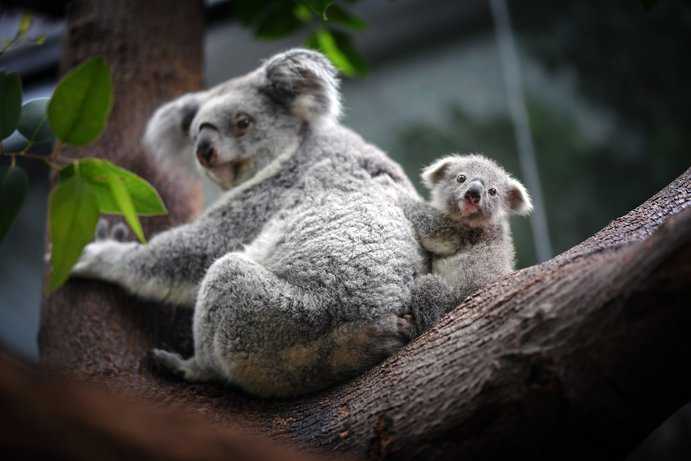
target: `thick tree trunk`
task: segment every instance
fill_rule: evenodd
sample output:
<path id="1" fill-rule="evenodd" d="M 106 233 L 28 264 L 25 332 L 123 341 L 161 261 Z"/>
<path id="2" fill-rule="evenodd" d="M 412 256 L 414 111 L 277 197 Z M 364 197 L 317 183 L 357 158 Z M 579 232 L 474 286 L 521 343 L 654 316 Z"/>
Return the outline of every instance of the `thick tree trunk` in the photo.
<path id="1" fill-rule="evenodd" d="M 147 234 L 189 219 L 202 209 L 201 185 L 198 178 L 185 172 L 161 168 L 144 152 L 140 142 L 146 122 L 153 111 L 162 103 L 183 93 L 198 90 L 202 84 L 203 34 L 202 1 L 184 0 L 81 0 L 72 2 L 68 17 L 68 28 L 61 67 L 63 73 L 93 55 L 102 55 L 110 65 L 114 83 L 114 107 L 105 133 L 97 143 L 74 154 L 81 156 L 94 156 L 106 158 L 149 179 L 161 194 L 170 213 L 166 218 L 145 219 L 143 223 Z M 151 307 L 127 297 L 121 292 L 105 285 L 87 281 L 69 282 L 65 288 L 44 299 L 39 344 L 43 361 L 95 372 L 111 372 L 116 363 L 125 369 L 137 368 L 140 357 L 112 354 L 118 350 L 147 350 L 163 335 L 175 329 L 165 322 L 176 323 L 175 313 L 166 308 L 166 315 L 154 316 Z M 141 334 L 142 328 L 151 334 Z"/>
<path id="2" fill-rule="evenodd" d="M 147 400 L 201 413 L 218 428 L 237 427 L 295 441 L 308 449 L 344 451 L 368 458 L 415 459 L 493 458 L 503 454 L 575 457 L 621 458 L 662 420 L 691 398 L 691 383 L 685 367 L 691 352 L 691 305 L 691 210 L 681 211 L 691 205 L 691 169 L 643 205 L 608 226 L 592 238 L 548 262 L 509 275 L 471 297 L 433 328 L 398 354 L 356 380 L 317 395 L 290 401 L 258 401 L 229 388 L 213 385 L 189 385 L 165 379 L 152 371 L 145 357 L 153 346 L 190 352 L 190 313 L 136 301 L 115 288 L 98 282 L 72 281 L 44 301 L 40 342 L 43 363 L 72 371 L 78 376 Z M 117 88 L 115 109 L 106 136 L 91 152 L 102 154 L 153 179 L 173 212 L 171 223 L 189 217 L 197 208 L 187 206 L 196 195 L 187 188 L 190 180 L 175 177 L 164 179 L 137 146 L 146 117 L 160 100 L 199 85 L 201 23 L 199 5 L 194 2 L 103 1 L 81 6 L 72 14 L 65 62 L 68 66 L 93 53 L 103 54 L 112 65 Z"/>

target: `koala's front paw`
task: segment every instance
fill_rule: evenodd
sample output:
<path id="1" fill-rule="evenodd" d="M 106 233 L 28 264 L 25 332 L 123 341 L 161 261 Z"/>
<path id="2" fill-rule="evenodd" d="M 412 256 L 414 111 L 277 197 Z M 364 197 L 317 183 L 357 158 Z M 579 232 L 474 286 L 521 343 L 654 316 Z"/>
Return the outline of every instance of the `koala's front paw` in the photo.
<path id="1" fill-rule="evenodd" d="M 85 247 L 76 265 L 72 268 L 71 275 L 76 276 L 95 278 L 104 278 L 109 279 L 108 275 L 114 270 L 115 264 L 122 255 L 125 250 L 132 246 L 136 246 L 137 242 L 122 242 L 129 236 L 129 231 L 126 225 L 122 223 L 117 223 L 111 226 L 105 219 L 101 219 L 97 225 L 95 236 L 96 240 Z"/>

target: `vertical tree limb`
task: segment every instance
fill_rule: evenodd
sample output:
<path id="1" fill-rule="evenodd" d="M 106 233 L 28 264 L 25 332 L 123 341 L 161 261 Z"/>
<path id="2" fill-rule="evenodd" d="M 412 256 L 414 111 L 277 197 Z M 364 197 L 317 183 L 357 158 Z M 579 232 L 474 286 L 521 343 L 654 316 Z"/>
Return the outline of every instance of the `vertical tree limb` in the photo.
<path id="1" fill-rule="evenodd" d="M 203 11 L 201 0 L 80 0 L 71 3 L 61 69 L 63 73 L 93 55 L 102 55 L 111 67 L 114 85 L 114 106 L 106 131 L 96 144 L 67 155 L 92 156 L 106 158 L 149 179 L 160 193 L 170 213 L 168 217 L 144 219 L 144 227 L 149 235 L 154 231 L 188 220 L 200 211 L 202 205 L 201 186 L 198 178 L 183 171 L 161 168 L 144 151 L 140 142 L 146 122 L 156 107 L 182 93 L 198 90 L 202 82 L 202 58 Z M 156 309 L 125 296 L 120 290 L 92 281 L 69 281 L 66 286 L 44 300 L 39 341 L 42 362 L 92 373 L 112 373 L 122 369 L 130 370 L 139 366 L 140 357 L 123 355 L 122 350 L 141 350 L 151 348 L 156 341 L 166 341 L 168 332 L 185 330 L 172 327 L 181 317 L 165 307 L 166 315 L 156 316 Z"/>

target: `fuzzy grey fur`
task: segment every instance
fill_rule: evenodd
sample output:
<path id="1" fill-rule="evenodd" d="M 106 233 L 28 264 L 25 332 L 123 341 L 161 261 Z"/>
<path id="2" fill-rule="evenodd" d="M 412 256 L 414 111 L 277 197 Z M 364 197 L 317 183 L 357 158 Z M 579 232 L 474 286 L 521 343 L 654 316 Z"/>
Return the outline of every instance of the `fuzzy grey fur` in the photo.
<path id="1" fill-rule="evenodd" d="M 481 155 L 450 155 L 439 160 L 423 170 L 422 177 L 424 183 L 431 191 L 431 203 L 421 202 L 402 193 L 406 217 L 412 222 L 422 245 L 432 254 L 432 274 L 419 277 L 414 291 L 413 314 L 418 321 L 417 328 L 423 330 L 477 289 L 514 269 L 515 252 L 508 219 L 511 214 L 527 215 L 532 209 L 531 200 L 524 186 L 493 161 Z M 476 202 L 471 200 L 471 190 L 475 195 Z"/>
<path id="2" fill-rule="evenodd" d="M 153 351 L 160 365 L 189 381 L 224 380 L 259 396 L 291 396 L 320 389 L 364 370 L 401 348 L 414 335 L 411 304 L 416 277 L 429 271 L 429 256 L 422 248 L 397 199 L 398 187 L 417 197 L 401 168 L 383 153 L 337 122 L 340 106 L 335 70 L 321 54 L 305 50 L 292 50 L 273 57 L 255 71 L 204 92 L 186 95 L 162 107 L 152 116 L 144 141 L 157 156 L 186 157 L 193 161 L 196 150 L 213 148 L 213 161 L 200 169 L 227 189 L 218 202 L 195 221 L 156 235 L 146 245 L 108 240 L 89 243 L 74 271 L 76 275 L 110 281 L 141 297 L 194 307 L 194 357 L 184 359 L 171 351 Z M 241 126 L 239 119 L 252 121 Z M 390 177 L 391 184 L 379 180 Z"/>

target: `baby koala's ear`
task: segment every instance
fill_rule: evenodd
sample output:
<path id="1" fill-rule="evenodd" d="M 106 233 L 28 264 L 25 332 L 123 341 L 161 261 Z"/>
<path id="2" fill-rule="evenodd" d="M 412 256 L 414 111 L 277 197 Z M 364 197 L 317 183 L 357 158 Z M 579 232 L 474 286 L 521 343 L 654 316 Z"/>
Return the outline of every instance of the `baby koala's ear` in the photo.
<path id="1" fill-rule="evenodd" d="M 310 50 L 297 48 L 274 56 L 264 63 L 265 72 L 268 84 L 265 90 L 270 98 L 286 106 L 298 117 L 308 122 L 315 122 L 321 120 L 335 120 L 340 116 L 341 110 L 339 83 L 336 70 L 328 59 L 321 53 Z"/>
<path id="2" fill-rule="evenodd" d="M 518 180 L 511 178 L 509 180 L 506 192 L 506 197 L 508 208 L 512 213 L 520 215 L 527 215 L 531 213 L 533 209 L 532 200 L 525 187 Z"/>
<path id="3" fill-rule="evenodd" d="M 451 165 L 452 161 L 449 157 L 445 157 L 434 162 L 423 169 L 421 176 L 423 183 L 428 189 L 432 189 L 440 182 Z"/>

